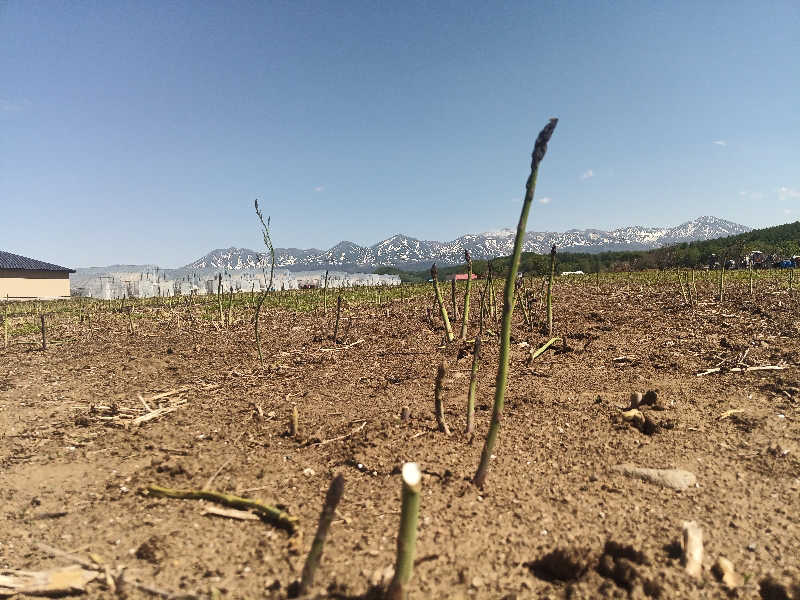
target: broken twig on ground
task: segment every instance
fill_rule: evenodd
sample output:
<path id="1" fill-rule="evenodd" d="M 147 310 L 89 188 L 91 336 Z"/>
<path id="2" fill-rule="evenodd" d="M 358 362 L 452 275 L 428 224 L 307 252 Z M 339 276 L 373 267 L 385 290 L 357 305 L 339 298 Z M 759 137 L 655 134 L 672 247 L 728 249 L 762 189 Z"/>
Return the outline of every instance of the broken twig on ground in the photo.
<path id="1" fill-rule="evenodd" d="M 292 534 L 298 532 L 298 518 L 291 515 L 275 507 L 254 500 L 206 490 L 180 490 L 151 485 L 146 488 L 146 492 L 151 496 L 178 499 L 200 499 L 218 503 L 233 508 L 254 511 L 266 521 Z"/>

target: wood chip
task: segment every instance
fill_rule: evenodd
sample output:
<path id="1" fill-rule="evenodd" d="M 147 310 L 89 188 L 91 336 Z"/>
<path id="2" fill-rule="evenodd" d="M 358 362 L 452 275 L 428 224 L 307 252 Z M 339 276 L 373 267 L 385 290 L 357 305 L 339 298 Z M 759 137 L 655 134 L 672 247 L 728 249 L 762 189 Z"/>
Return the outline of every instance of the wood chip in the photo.
<path id="1" fill-rule="evenodd" d="M 153 410 L 151 412 L 136 418 L 131 423 L 132 426 L 136 427 L 179 409 L 187 403 L 182 401 L 181 403 Z"/>
<path id="2" fill-rule="evenodd" d="M 87 584 L 99 576 L 98 572 L 85 569 L 78 564 L 44 571 L 0 570 L 0 596 L 11 596 L 19 594 L 25 594 L 37 596 L 53 596 L 79 593 L 84 592 Z"/>
<path id="3" fill-rule="evenodd" d="M 720 367 L 711 368 L 696 374 L 697 377 L 699 377 L 711 374 L 723 372 L 745 372 L 771 370 L 783 370 L 788 369 L 788 366 L 782 365 L 764 365 L 762 366 L 754 366 L 742 368 L 738 367 L 730 368 L 724 370 Z"/>
<path id="4" fill-rule="evenodd" d="M 712 572 L 730 591 L 742 585 L 743 581 L 742 577 L 736 573 L 733 565 L 731 561 L 721 555 L 715 564 L 712 568 Z"/>
<path id="5" fill-rule="evenodd" d="M 746 412 L 745 409 L 731 409 L 722 413 L 718 418 L 718 420 L 721 420 L 729 417 L 735 414 Z"/>

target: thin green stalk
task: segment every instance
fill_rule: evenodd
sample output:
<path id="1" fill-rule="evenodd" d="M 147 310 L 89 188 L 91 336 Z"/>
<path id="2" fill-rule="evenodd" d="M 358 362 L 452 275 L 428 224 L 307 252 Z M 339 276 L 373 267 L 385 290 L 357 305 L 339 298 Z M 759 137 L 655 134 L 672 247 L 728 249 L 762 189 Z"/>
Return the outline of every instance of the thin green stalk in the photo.
<path id="1" fill-rule="evenodd" d="M 447 435 L 450 435 L 450 431 L 444 416 L 444 409 L 443 388 L 447 370 L 445 362 L 441 362 L 437 369 L 434 394 L 435 398 L 435 416 L 439 430 Z"/>
<path id="2" fill-rule="evenodd" d="M 475 339 L 473 351 L 473 357 L 467 403 L 467 411 L 466 434 L 472 434 L 474 430 L 475 399 L 477 390 L 477 376 L 480 362 L 481 342 L 480 334 L 478 334 Z"/>
<path id="3" fill-rule="evenodd" d="M 456 282 L 455 277 L 451 281 L 451 302 L 453 314 L 453 318 L 454 322 L 458 319 L 457 308 L 457 286 Z"/>
<path id="4" fill-rule="evenodd" d="M 226 320 L 227 318 L 227 326 L 230 327 L 232 319 L 232 313 L 234 294 L 233 284 L 231 282 L 228 306 Z"/>
<path id="5" fill-rule="evenodd" d="M 472 434 L 474 430 L 475 399 L 477 390 L 477 377 L 480 361 L 481 345 L 481 341 L 483 326 L 483 298 L 481 298 L 481 308 L 479 320 L 479 330 L 476 336 L 473 349 L 473 357 L 467 403 L 466 434 Z"/>
<path id="6" fill-rule="evenodd" d="M 529 357 L 529 364 L 533 362 L 536 358 L 542 354 L 550 347 L 555 343 L 562 340 L 561 338 L 553 337 L 541 347 L 535 350 L 531 350 Z"/>
<path id="7" fill-rule="evenodd" d="M 466 340 L 469 319 L 470 301 L 472 270 L 472 261 L 468 250 L 465 250 L 465 258 L 467 266 L 467 280 L 464 301 L 464 306 L 462 316 L 462 321 L 460 334 L 460 338 L 462 341 Z"/>
<path id="8" fill-rule="evenodd" d="M 550 269 L 547 290 L 546 302 L 547 312 L 547 335 L 552 337 L 553 322 L 552 299 L 552 292 L 554 279 L 556 256 L 556 246 L 554 243 L 551 248 L 550 257 L 551 257 L 550 264 Z"/>
<path id="9" fill-rule="evenodd" d="M 402 500 L 400 526 L 397 541 L 397 552 L 394 576 L 386 595 L 387 600 L 406 600 L 406 588 L 413 572 L 416 544 L 421 482 L 421 471 L 416 463 L 404 463 L 402 470 L 403 485 L 402 490 Z"/>
<path id="10" fill-rule="evenodd" d="M 328 283 L 329 271 L 326 269 L 324 280 L 323 293 L 323 316 L 327 317 L 327 295 Z"/>
<path id="11" fill-rule="evenodd" d="M 529 313 L 528 296 L 524 284 L 524 278 L 518 277 L 517 284 L 518 289 L 515 293 L 519 299 L 519 305 L 523 313 L 523 318 L 525 325 L 531 327 L 532 325 Z"/>
<path id="12" fill-rule="evenodd" d="M 271 290 L 274 278 L 275 256 L 275 251 L 271 239 L 270 228 L 270 216 L 265 222 L 261 211 L 258 204 L 257 198 L 255 201 L 255 210 L 261 226 L 262 234 L 265 245 L 269 251 L 271 260 L 271 266 L 269 280 L 265 289 L 260 294 L 254 317 L 254 331 L 260 366 L 263 370 L 264 364 L 260 341 L 258 324 L 261 309 L 267 294 Z M 263 270 L 266 284 L 266 269 Z"/>
<path id="13" fill-rule="evenodd" d="M 223 293 L 222 280 L 222 275 L 221 272 L 218 276 L 218 289 L 217 291 L 218 307 L 220 322 L 220 326 L 224 328 L 225 322 L 224 324 L 223 304 L 222 297 Z"/>
<path id="14" fill-rule="evenodd" d="M 492 317 L 496 319 L 497 315 L 497 303 L 496 292 L 494 283 L 494 278 L 493 275 L 490 281 L 491 303 L 491 311 Z"/>
<path id="15" fill-rule="evenodd" d="M 505 293 L 501 331 L 501 344 L 492 417 L 478 468 L 473 480 L 474 484 L 480 488 L 484 486 L 488 472 L 489 463 L 499 431 L 503 416 L 504 401 L 508 375 L 510 339 L 514 302 L 514 292 L 516 276 L 518 271 L 528 216 L 534 195 L 539 166 L 547 150 L 547 144 L 552 135 L 558 120 L 552 118 L 538 135 L 532 155 L 531 172 L 526 184 L 526 192 L 514 242 L 514 250 L 508 275 L 505 285 Z"/>
<path id="16" fill-rule="evenodd" d="M 487 263 L 487 279 L 486 286 L 487 294 L 486 301 L 487 316 L 491 318 L 495 316 L 494 301 L 493 303 L 494 296 L 493 267 L 493 261 L 489 260 Z"/>
<path id="17" fill-rule="evenodd" d="M 298 518 L 290 515 L 281 509 L 252 499 L 206 490 L 182 490 L 150 485 L 145 489 L 150 496 L 178 499 L 201 499 L 221 504 L 237 509 L 257 512 L 260 517 L 276 526 L 285 530 L 291 535 L 295 534 L 298 530 Z"/>
<path id="18" fill-rule="evenodd" d="M 452 342 L 454 340 L 454 336 L 450 322 L 438 282 L 438 269 L 435 263 L 431 266 L 431 274 L 435 295 L 440 311 L 441 316 L 444 323 L 448 342 Z"/>
<path id="19" fill-rule="evenodd" d="M 684 282 L 681 270 L 678 267 L 677 272 L 678 282 L 680 287 L 680 291 L 684 301 L 687 304 L 691 303 L 684 287 Z"/>
<path id="20" fill-rule="evenodd" d="M 264 365 L 263 355 L 261 348 L 259 332 L 259 317 L 262 306 L 267 294 L 263 291 L 259 296 L 255 311 L 254 322 L 255 339 L 261 368 L 263 369 Z"/>
<path id="21" fill-rule="evenodd" d="M 333 336 L 333 342 L 335 346 L 338 342 L 337 340 L 338 336 L 338 330 L 339 326 L 341 309 L 342 301 L 342 296 L 340 292 L 337 298 L 337 308 Z"/>

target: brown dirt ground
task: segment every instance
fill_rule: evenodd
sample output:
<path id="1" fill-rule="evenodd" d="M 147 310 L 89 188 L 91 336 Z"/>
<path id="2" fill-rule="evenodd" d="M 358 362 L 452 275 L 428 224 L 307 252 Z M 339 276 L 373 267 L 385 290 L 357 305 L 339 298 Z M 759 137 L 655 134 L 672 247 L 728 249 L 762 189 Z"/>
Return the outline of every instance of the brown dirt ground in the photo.
<path id="1" fill-rule="evenodd" d="M 710 569 L 719 556 L 728 557 L 745 580 L 738 597 L 800 598 L 800 380 L 800 320 L 797 300 L 784 293 L 765 293 L 754 300 L 731 292 L 722 306 L 707 299 L 693 310 L 683 306 L 675 286 L 558 284 L 556 331 L 569 339 L 527 366 L 527 352 L 547 339 L 516 322 L 505 418 L 486 487 L 480 491 L 471 484 L 490 417 L 498 350 L 497 337 L 487 332 L 480 375 L 474 440 L 462 434 L 471 356 L 456 344 L 441 350 L 442 331 L 426 321 L 430 297 L 351 307 L 350 348 L 331 351 L 332 316 L 272 310 L 262 318 L 268 369 L 261 372 L 245 314 L 226 332 L 200 322 L 141 319 L 133 336 L 120 315 L 99 315 L 88 324 L 62 322 L 51 327 L 51 345 L 44 353 L 31 341 L 0 350 L 0 568 L 36 570 L 71 563 L 41 550 L 42 543 L 125 570 L 125 578 L 178 594 L 284 598 L 302 568 L 327 486 L 341 472 L 347 481 L 314 588 L 316 597 L 377 597 L 373 589 L 393 566 L 400 505 L 400 465 L 416 460 L 424 471 L 418 546 L 410 596 L 418 598 L 727 598 L 729 594 Z M 211 488 L 278 504 L 299 518 L 305 535 L 295 539 L 265 523 L 203 515 L 204 501 L 151 498 L 141 492 L 148 484 L 199 489 L 215 474 Z M 681 493 L 625 477 L 611 468 L 625 462 L 653 468 L 683 468 L 697 474 L 697 486 Z M 693 581 L 682 569 L 677 543 L 685 520 L 696 520 L 704 531 L 705 555 L 702 578 Z M 618 417 L 633 391 L 657 390 L 658 406 L 642 409 L 659 428 L 648 436 Z M 443 357 L 450 363 L 446 413 L 453 435 L 437 432 L 432 403 L 436 366 Z M 126 416 L 145 413 L 139 393 L 154 406 L 186 401 L 179 409 L 134 429 L 122 426 Z M 87 587 L 90 598 L 148 597 L 147 593 L 125 583 L 116 593 L 100 580 Z M 719 365 L 786 365 L 786 370 L 695 374 Z M 302 440 L 285 435 L 292 404 L 299 407 Z M 186 386 L 182 392 L 154 401 L 153 395 Z M 411 407 L 412 419 L 400 421 L 402 407 Z"/>

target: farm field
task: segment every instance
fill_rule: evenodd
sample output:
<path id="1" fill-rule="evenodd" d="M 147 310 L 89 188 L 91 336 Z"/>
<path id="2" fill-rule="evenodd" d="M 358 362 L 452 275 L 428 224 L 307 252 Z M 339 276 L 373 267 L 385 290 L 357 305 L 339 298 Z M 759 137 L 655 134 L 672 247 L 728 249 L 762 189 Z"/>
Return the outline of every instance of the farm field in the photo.
<path id="1" fill-rule="evenodd" d="M 694 307 L 687 304 L 674 271 L 558 278 L 554 292 L 554 335 L 562 339 L 531 362 L 529 353 L 545 343 L 540 280 L 527 280 L 523 294 L 530 319 L 515 309 L 509 381 L 501 430 L 484 489 L 472 485 L 490 418 L 498 360 L 499 318 L 485 317 L 473 437 L 463 433 L 473 345 L 457 342 L 446 344 L 430 286 L 346 290 L 335 344 L 336 295 L 318 290 L 275 292 L 265 302 L 259 322 L 265 366 L 261 368 L 253 334 L 253 297 L 237 294 L 229 315 L 215 297 L 153 299 L 133 302 L 78 300 L 8 306 L 9 347 L 0 346 L 0 568 L 34 571 L 83 562 L 101 574 L 85 588 L 91 598 L 211 597 L 218 598 L 286 598 L 301 573 L 330 480 L 343 473 L 345 485 L 310 597 L 379 598 L 395 562 L 403 462 L 416 461 L 423 471 L 416 562 L 410 586 L 411 598 L 723 598 L 800 598 L 800 305 L 783 272 L 759 272 L 751 296 L 745 272 L 728 276 L 722 303 L 716 300 L 716 273 L 698 274 Z M 292 536 L 268 523 L 209 514 L 212 502 L 156 497 L 146 491 L 150 485 L 179 489 L 205 489 L 256 499 L 279 507 L 298 519 L 300 532 Z M 684 571 L 679 544 L 684 521 L 695 521 L 703 531 L 703 570 L 695 579 Z M 619 465 L 690 471 L 697 482 L 680 491 L 626 475 Z M 442 360 L 448 368 L 444 384 L 445 415 L 452 435 L 439 432 L 434 412 L 434 379 Z M 713 574 L 719 557 L 730 559 L 740 580 L 733 593 Z M 473 288 L 469 340 L 477 333 L 480 281 Z M 648 393 L 637 418 L 624 418 L 634 392 Z M 41 350 L 38 310 L 47 314 L 47 350 Z M 288 435 L 293 406 L 299 417 L 299 435 Z"/>

